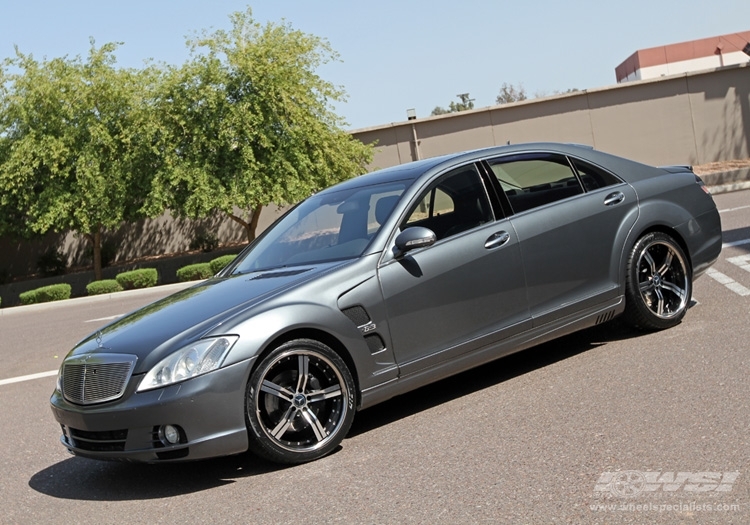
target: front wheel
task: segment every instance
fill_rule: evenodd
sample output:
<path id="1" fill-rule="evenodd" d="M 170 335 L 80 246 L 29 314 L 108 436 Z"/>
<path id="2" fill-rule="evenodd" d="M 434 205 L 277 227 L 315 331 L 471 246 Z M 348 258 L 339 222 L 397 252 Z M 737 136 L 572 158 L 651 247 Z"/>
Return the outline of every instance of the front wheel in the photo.
<path id="1" fill-rule="evenodd" d="M 265 356 L 251 375 L 246 389 L 246 414 L 251 451 L 274 462 L 291 464 L 307 462 L 325 456 L 336 448 L 347 434 L 354 417 L 355 386 L 351 373 L 342 358 L 327 346 L 317 341 L 305 339 L 298 339 L 281 345 Z"/>
<path id="2" fill-rule="evenodd" d="M 659 232 L 653 232 L 640 238 L 633 248 L 628 259 L 626 282 L 626 301 L 625 320 L 637 328 L 644 330 L 658 330 L 672 327 L 680 323 L 688 308 L 692 292 L 692 277 L 688 260 L 679 244 L 669 235 Z"/>

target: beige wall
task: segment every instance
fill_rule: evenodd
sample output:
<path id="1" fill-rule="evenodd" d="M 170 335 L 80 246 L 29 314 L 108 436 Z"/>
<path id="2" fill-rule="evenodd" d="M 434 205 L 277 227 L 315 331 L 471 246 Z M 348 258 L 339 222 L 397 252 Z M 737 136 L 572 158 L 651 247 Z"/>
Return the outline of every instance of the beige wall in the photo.
<path id="1" fill-rule="evenodd" d="M 589 144 L 598 149 L 655 165 L 676 164 L 697 164 L 750 157 L 750 66 L 742 65 L 625 84 L 439 116 L 354 131 L 353 135 L 365 143 L 378 142 L 372 168 L 383 168 L 417 159 L 412 134 L 417 134 L 420 158 L 488 146 L 535 141 L 553 141 Z"/>

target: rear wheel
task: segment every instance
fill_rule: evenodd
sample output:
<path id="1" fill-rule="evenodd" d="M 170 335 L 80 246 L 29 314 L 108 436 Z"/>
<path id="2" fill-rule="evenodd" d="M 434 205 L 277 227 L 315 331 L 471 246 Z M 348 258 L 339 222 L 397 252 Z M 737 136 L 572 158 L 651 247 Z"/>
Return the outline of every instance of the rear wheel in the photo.
<path id="1" fill-rule="evenodd" d="M 351 373 L 342 358 L 327 346 L 317 341 L 306 339 L 300 339 L 283 344 L 264 357 L 249 379 L 246 392 L 246 413 L 251 451 L 272 461 L 282 463 L 300 463 L 320 458 L 335 450 L 347 433 L 354 418 L 354 398 L 355 386 Z"/>
<path id="2" fill-rule="evenodd" d="M 626 286 L 626 301 L 625 320 L 639 329 L 654 330 L 669 328 L 680 323 L 688 308 L 692 292 L 692 277 L 688 260 L 679 244 L 669 235 L 659 232 L 653 232 L 640 238 L 633 248 L 628 260 Z"/>

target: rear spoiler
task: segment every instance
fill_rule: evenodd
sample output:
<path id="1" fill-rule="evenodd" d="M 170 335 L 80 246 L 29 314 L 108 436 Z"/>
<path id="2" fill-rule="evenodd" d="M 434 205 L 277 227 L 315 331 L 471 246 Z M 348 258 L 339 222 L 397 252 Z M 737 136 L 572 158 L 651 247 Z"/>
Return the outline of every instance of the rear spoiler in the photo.
<path id="1" fill-rule="evenodd" d="M 662 166 L 659 168 L 669 173 L 690 173 L 694 175 L 695 181 L 705 193 L 710 195 L 710 190 L 705 184 L 701 177 L 693 172 L 693 167 L 688 165 L 674 165 L 670 166 Z"/>
<path id="2" fill-rule="evenodd" d="M 671 173 L 689 172 L 693 172 L 693 167 L 690 165 L 670 165 L 666 166 L 660 166 L 659 168 Z"/>

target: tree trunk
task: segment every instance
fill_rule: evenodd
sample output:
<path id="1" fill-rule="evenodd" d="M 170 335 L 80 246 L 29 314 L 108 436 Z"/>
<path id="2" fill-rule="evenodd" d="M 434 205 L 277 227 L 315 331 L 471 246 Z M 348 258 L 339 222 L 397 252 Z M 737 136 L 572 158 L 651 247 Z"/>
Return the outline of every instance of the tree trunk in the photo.
<path id="1" fill-rule="evenodd" d="M 242 218 L 231 213 L 226 213 L 230 218 L 239 224 L 245 229 L 248 241 L 248 243 L 252 242 L 256 237 L 256 233 L 262 208 L 259 204 L 252 208 L 250 215 L 250 221 L 248 222 L 242 219 Z"/>
<path id="2" fill-rule="evenodd" d="M 84 235 L 92 243 L 94 273 L 96 281 L 102 280 L 102 270 L 101 247 L 101 226 L 97 225 L 92 233 Z"/>

